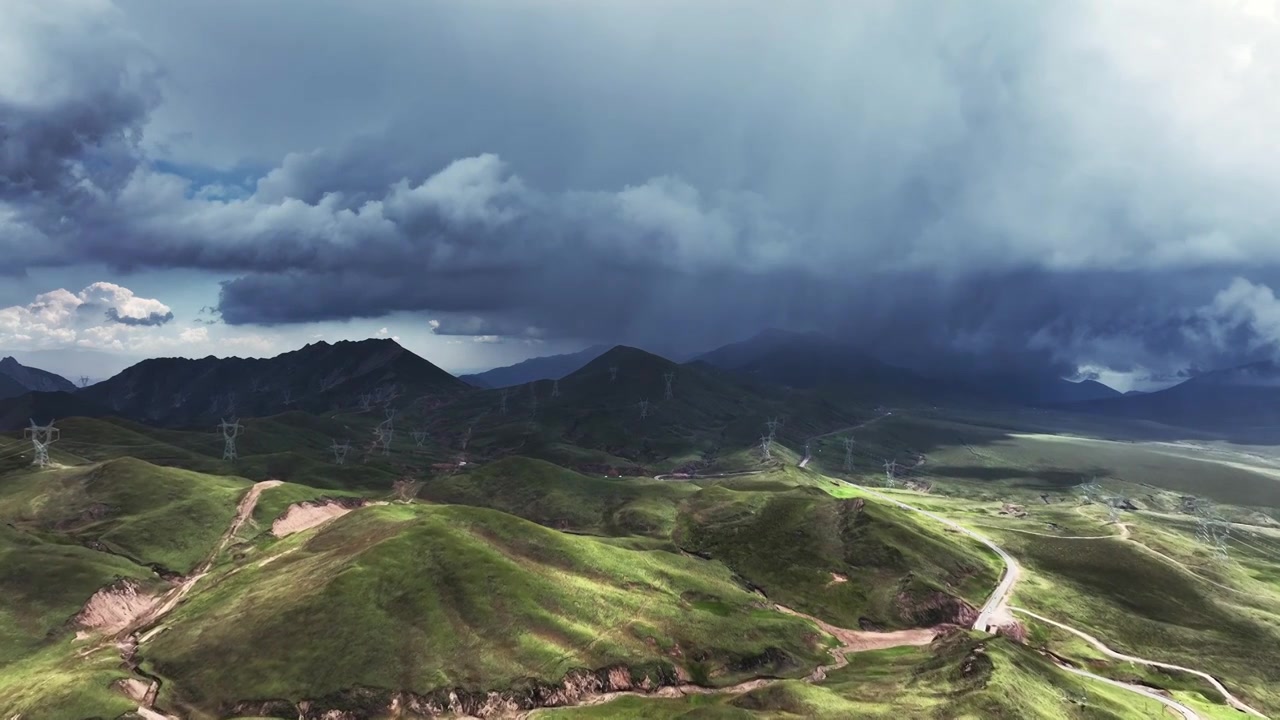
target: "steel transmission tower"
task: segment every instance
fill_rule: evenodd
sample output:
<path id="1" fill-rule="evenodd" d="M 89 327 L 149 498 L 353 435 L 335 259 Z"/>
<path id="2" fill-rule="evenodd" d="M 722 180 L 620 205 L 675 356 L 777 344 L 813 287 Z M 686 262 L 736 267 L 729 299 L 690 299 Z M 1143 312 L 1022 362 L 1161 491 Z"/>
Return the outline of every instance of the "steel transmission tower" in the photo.
<path id="1" fill-rule="evenodd" d="M 559 379 L 554 379 L 550 397 L 555 398 L 560 397 L 559 383 Z"/>
<path id="2" fill-rule="evenodd" d="M 647 417 L 649 407 L 650 403 L 647 399 L 642 399 L 638 404 L 640 411 L 640 418 L 643 419 Z"/>
<path id="3" fill-rule="evenodd" d="M 500 409 L 499 411 L 501 415 L 507 415 L 507 392 L 508 392 L 505 388 L 501 391 L 500 400 Z"/>
<path id="4" fill-rule="evenodd" d="M 418 429 L 411 432 L 416 447 L 424 447 L 428 438 L 428 434 L 426 430 Z"/>
<path id="5" fill-rule="evenodd" d="M 384 428 L 384 435 L 385 441 L 384 450 L 384 454 L 388 454 L 389 450 L 394 434 L 394 418 L 397 412 L 395 408 L 387 407 L 384 410 L 386 420 L 382 425 Z"/>
<path id="6" fill-rule="evenodd" d="M 891 488 L 896 486 L 895 480 L 896 470 L 896 460 L 886 460 L 884 464 L 886 475 L 886 486 Z"/>
<path id="7" fill-rule="evenodd" d="M 760 438 L 762 454 L 764 460 L 771 460 L 771 449 L 772 437 L 765 435 Z"/>
<path id="8" fill-rule="evenodd" d="M 224 439 L 224 447 L 223 460 L 235 461 L 238 457 L 236 446 L 236 438 L 243 433 L 244 427 L 233 417 L 231 423 L 223 419 L 217 427 L 221 432 Z"/>
<path id="9" fill-rule="evenodd" d="M 669 400 L 673 399 L 673 391 L 672 386 L 675 375 L 674 371 L 664 372 L 663 377 L 665 384 L 664 399 Z"/>
<path id="10" fill-rule="evenodd" d="M 845 452 L 844 459 L 844 471 L 848 473 L 852 472 L 853 466 L 853 454 L 854 440 L 851 436 L 843 439 L 843 444 Z"/>
<path id="11" fill-rule="evenodd" d="M 32 464 L 42 468 L 47 467 L 50 463 L 48 452 L 48 446 L 60 438 L 60 429 L 54 427 L 54 421 L 50 420 L 48 424 L 43 426 L 37 425 L 34 420 L 30 420 L 30 427 L 24 429 L 24 436 L 30 438 L 33 444 L 34 458 Z"/>
<path id="12" fill-rule="evenodd" d="M 79 376 L 79 387 L 83 388 L 87 387 L 90 383 L 90 378 L 87 376 Z"/>
<path id="13" fill-rule="evenodd" d="M 765 422 L 768 429 L 768 436 L 772 439 L 776 437 L 776 431 L 781 422 L 776 418 L 771 418 Z"/>
<path id="14" fill-rule="evenodd" d="M 609 367 L 610 379 L 611 382 L 616 381 L 618 372 L 618 367 L 615 365 Z"/>
<path id="15" fill-rule="evenodd" d="M 347 441 L 341 444 L 337 444 L 336 439 L 332 441 L 331 449 L 334 455 L 334 462 L 338 465 L 344 465 L 346 456 L 350 448 L 350 443 Z"/>

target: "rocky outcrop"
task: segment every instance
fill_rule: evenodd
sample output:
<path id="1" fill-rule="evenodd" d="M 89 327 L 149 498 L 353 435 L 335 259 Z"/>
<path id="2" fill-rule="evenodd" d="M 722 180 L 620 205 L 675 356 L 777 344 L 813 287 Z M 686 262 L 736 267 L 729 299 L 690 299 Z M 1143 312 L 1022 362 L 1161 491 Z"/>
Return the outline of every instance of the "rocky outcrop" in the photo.
<path id="1" fill-rule="evenodd" d="M 945 624 L 968 626 L 975 622 L 979 613 L 977 609 L 963 600 L 941 592 L 934 591 L 921 593 L 900 592 L 895 599 L 899 617 L 908 625 L 918 627 L 930 627 Z"/>
<path id="2" fill-rule="evenodd" d="M 284 700 L 244 701 L 229 709 L 229 715 L 285 718 L 305 720 L 363 720 L 385 716 L 427 718 L 466 716 L 478 718 L 500 718 L 511 717 L 522 711 L 536 708 L 569 706 L 595 695 L 618 692 L 648 692 L 680 684 L 676 668 L 666 664 L 657 664 L 642 668 L 612 666 L 596 670 L 574 670 L 555 684 L 530 680 L 503 691 L 475 691 L 460 689 L 444 689 L 425 694 L 372 688 L 354 688 L 327 696 L 294 703 Z"/>

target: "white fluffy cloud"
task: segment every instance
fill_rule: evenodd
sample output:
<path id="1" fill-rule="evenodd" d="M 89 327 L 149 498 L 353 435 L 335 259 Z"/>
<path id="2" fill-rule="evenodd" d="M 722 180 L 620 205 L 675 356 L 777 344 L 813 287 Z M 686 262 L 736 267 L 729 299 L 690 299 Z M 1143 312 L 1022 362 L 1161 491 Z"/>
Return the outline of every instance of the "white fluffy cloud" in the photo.
<path id="1" fill-rule="evenodd" d="M 58 289 L 38 295 L 31 304 L 0 308 L 0 344 L 6 347 L 43 348 L 70 346 L 104 349 L 124 349 L 133 338 L 145 333 L 145 329 L 164 325 L 174 317 L 169 307 L 157 299 L 139 297 L 127 288 L 109 282 L 96 282 L 76 293 L 63 289 Z"/>
<path id="2" fill-rule="evenodd" d="M 56 350 L 77 348 L 138 355 L 168 353 L 192 356 L 233 352 L 258 355 L 278 351 L 270 337 L 255 333 L 232 333 L 199 325 L 179 327 L 172 324 L 173 314 L 169 306 L 157 299 L 140 297 L 128 288 L 110 282 L 96 282 L 75 293 L 62 288 L 39 294 L 29 304 L 0 308 L 0 348 L 7 350 Z"/>

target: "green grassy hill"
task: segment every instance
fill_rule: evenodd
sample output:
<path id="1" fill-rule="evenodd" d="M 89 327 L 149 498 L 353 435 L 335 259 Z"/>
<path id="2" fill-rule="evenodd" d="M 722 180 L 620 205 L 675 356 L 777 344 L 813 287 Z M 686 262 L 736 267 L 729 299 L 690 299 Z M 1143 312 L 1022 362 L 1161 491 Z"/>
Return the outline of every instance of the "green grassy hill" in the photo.
<path id="1" fill-rule="evenodd" d="M 116 715 L 137 706 L 108 687 L 113 681 L 125 677 L 116 652 L 79 657 L 71 641 L 76 629 L 69 623 L 98 589 L 122 578 L 131 578 L 147 589 L 160 586 L 153 573 L 123 558 L 77 546 L 45 541 L 8 525 L 0 525 L 0 650 L 0 709 L 9 717 L 18 712 L 24 717 L 95 717 L 107 712 Z"/>
<path id="2" fill-rule="evenodd" d="M 265 565 L 257 561 L 219 578 L 170 617 L 169 628 L 141 649 L 148 668 L 166 679 L 164 701 L 173 707 L 227 714 L 242 700 L 311 699 L 340 704 L 354 701 L 343 694 L 357 687 L 399 689 L 425 694 L 452 689 L 525 692 L 531 683 L 557 683 L 569 670 L 629 666 L 654 678 L 680 670 L 705 682 L 729 682 L 751 673 L 798 674 L 825 656 L 809 623 L 765 608 L 720 565 L 671 553 L 622 549 L 588 537 L 567 535 L 491 510 L 453 506 L 393 505 L 365 508 L 263 550 L 279 556 Z M 262 643 L 261 638 L 290 638 L 289 643 Z"/>
<path id="3" fill-rule="evenodd" d="M 957 597 L 979 606 L 1000 573 L 986 551 L 945 535 L 902 510 L 882 504 L 838 499 L 815 487 L 799 487 L 782 490 L 735 489 L 732 482 L 703 489 L 682 503 L 674 540 L 685 551 L 717 559 L 773 599 L 845 627 L 919 627 L 949 621 L 960 608 Z M 747 489 L 760 481 L 744 481 Z"/>
<path id="4" fill-rule="evenodd" d="M 635 478 L 602 478 L 583 475 L 545 461 L 519 457 L 509 457 L 451 476 L 436 478 L 425 483 L 418 496 L 432 501 L 495 508 L 556 529 L 593 534 L 669 537 L 676 518 L 676 506 L 680 500 L 698 491 L 697 486 Z"/>
<path id="5" fill-rule="evenodd" d="M 144 565 L 152 565 L 177 573 L 189 572 L 206 556 L 234 515 L 236 503 L 250 483 L 242 479 L 201 474 L 175 468 L 158 467 L 130 457 L 87 465 L 13 472 L 0 476 L 0 519 L 24 530 L 46 536 L 64 538 L 124 556 Z"/>

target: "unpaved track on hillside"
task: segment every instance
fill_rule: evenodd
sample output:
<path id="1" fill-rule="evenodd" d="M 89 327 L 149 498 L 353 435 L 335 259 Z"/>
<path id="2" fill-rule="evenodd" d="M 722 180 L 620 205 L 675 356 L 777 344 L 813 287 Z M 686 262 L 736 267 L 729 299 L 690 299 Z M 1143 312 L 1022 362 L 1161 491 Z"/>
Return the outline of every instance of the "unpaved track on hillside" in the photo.
<path id="1" fill-rule="evenodd" d="M 871 489 L 851 483 L 846 483 L 869 494 L 903 508 L 925 515 L 974 539 L 991 549 L 1005 562 L 1006 570 L 1000 583 L 984 605 L 973 627 L 978 630 L 988 631 L 992 627 L 1014 622 L 1008 598 L 1021 574 L 1021 568 L 1009 554 L 988 538 L 934 513 L 920 509 Z M 1066 671 L 1126 690 L 1157 701 L 1179 713 L 1186 720 L 1202 720 L 1193 709 L 1143 686 L 1131 685 L 1100 676 L 1071 666 L 1059 661 L 1058 666 Z M 1084 636 L 1082 632 L 1060 623 L 1049 621 L 1058 626 Z M 1150 665 L 1160 665 L 1157 663 L 1124 656 L 1128 660 Z M 1205 674 L 1194 671 L 1200 676 Z"/>
<path id="2" fill-rule="evenodd" d="M 934 513 L 920 509 L 872 489 L 851 483 L 845 483 L 875 497 L 934 519 L 975 539 L 996 552 L 1007 565 L 1004 577 L 988 600 L 974 624 L 974 629 L 985 630 L 992 624 L 1000 624 L 1004 620 L 1012 621 L 1012 609 L 1008 604 L 1008 598 L 1022 570 L 1009 554 L 988 538 Z M 1115 659 L 1149 666 L 1181 671 L 1196 675 L 1209 681 L 1235 709 L 1263 718 L 1267 717 L 1245 704 L 1233 695 L 1217 680 L 1203 671 L 1117 653 L 1092 636 L 1071 626 L 1039 616 L 1022 609 L 1015 611 L 1054 625 L 1089 641 L 1105 654 Z M 1187 720 L 1199 720 L 1200 716 L 1190 708 L 1150 689 L 1109 679 L 1062 663 L 1057 663 L 1064 670 L 1130 691 L 1158 701 L 1182 715 Z"/>
<path id="3" fill-rule="evenodd" d="M 837 639 L 840 644 L 829 650 L 832 660 L 831 664 L 821 665 L 802 680 L 813 683 L 823 681 L 830 672 L 846 667 L 849 663 L 848 654 L 906 646 L 921 646 L 930 644 L 940 631 L 940 628 L 920 628 L 901 631 L 877 632 L 854 630 L 836 627 L 817 618 L 775 603 L 773 608 L 782 613 L 805 619 Z M 646 698 L 676 698 L 694 695 L 738 695 L 783 681 L 783 678 L 757 678 L 726 687 L 706 687 L 689 683 L 658 688 L 651 692 L 629 690 L 591 693 L 581 697 L 571 704 L 537 709 L 519 713 L 516 717 L 522 720 L 538 716 L 542 711 L 601 705 L 626 696 Z"/>
<path id="4" fill-rule="evenodd" d="M 1114 651 L 1097 638 L 1077 629 L 1022 608 L 1010 608 L 1013 612 L 1024 615 L 1054 626 L 1073 634 L 1085 640 L 1105 655 L 1114 659 L 1152 667 L 1183 672 L 1197 676 L 1209 682 L 1223 697 L 1229 705 L 1238 711 L 1262 718 L 1267 717 L 1246 704 L 1231 693 L 1214 677 L 1201 671 L 1173 664 L 1139 658 Z"/>
<path id="5" fill-rule="evenodd" d="M 197 569 L 164 594 L 158 602 L 116 635 L 116 643 L 126 663 L 131 666 L 139 643 L 139 634 L 143 631 L 154 627 L 186 597 L 195 586 L 209 571 L 217 559 L 251 516 L 263 490 L 283 484 L 278 480 L 259 481 L 250 487 L 237 505 L 235 516 L 213 549 Z M 137 712 L 144 717 L 164 717 L 151 709 L 159 689 L 158 680 L 147 677 L 150 687 L 143 704 L 139 705 Z M 144 636 L 148 638 L 156 634 L 153 630 Z"/>

